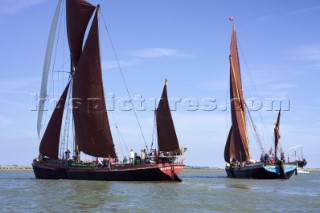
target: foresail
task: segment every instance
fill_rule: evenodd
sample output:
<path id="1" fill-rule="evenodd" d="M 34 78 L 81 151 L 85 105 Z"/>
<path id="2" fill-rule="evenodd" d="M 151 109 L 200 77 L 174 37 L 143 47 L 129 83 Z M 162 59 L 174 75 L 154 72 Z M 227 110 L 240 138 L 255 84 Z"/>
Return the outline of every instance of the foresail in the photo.
<path id="1" fill-rule="evenodd" d="M 41 137 L 42 118 L 43 116 L 44 106 L 47 96 L 47 87 L 48 77 L 51 61 L 52 52 L 55 39 L 57 25 L 59 17 L 62 0 L 59 0 L 58 4 L 56 8 L 54 17 L 52 22 L 48 40 L 47 44 L 47 48 L 45 57 L 43 70 L 41 87 L 40 91 L 39 100 L 38 110 L 37 129 L 39 140 Z"/>
<path id="2" fill-rule="evenodd" d="M 233 26 L 231 43 L 230 52 L 230 103 L 231 107 L 232 129 L 232 135 L 234 143 L 235 154 L 235 158 L 239 161 L 245 161 L 250 159 L 250 153 L 248 144 L 248 140 L 246 127 L 245 108 L 244 98 L 241 79 L 240 68 L 237 46 L 236 35 L 235 27 Z"/>
<path id="3" fill-rule="evenodd" d="M 280 134 L 280 130 L 279 132 L 280 125 L 280 121 L 281 111 L 279 111 L 276 124 L 274 128 L 275 144 L 275 156 L 277 156 L 278 142 L 279 144 Z"/>
<path id="4" fill-rule="evenodd" d="M 69 82 L 66 87 L 59 100 L 50 119 L 46 129 L 41 140 L 39 150 L 41 154 L 49 157 L 53 159 L 58 159 L 59 144 L 62 121 L 64 108 L 67 96 L 70 83 L 71 82 Z"/>
<path id="5" fill-rule="evenodd" d="M 180 150 L 177 136 L 175 130 L 173 121 L 171 113 L 168 99 L 167 94 L 167 83 L 165 83 L 162 94 L 161 99 L 158 105 L 158 107 L 156 111 L 156 121 L 157 127 L 158 141 L 159 151 L 170 152 L 171 152 L 178 155 L 180 154 Z"/>
<path id="6" fill-rule="evenodd" d="M 66 7 L 67 27 L 68 39 L 72 62 L 74 67 L 76 67 L 82 52 L 83 42 L 85 33 L 89 22 L 95 9 L 95 7 L 86 1 L 84 0 L 66 0 Z"/>
<path id="7" fill-rule="evenodd" d="M 96 12 L 85 44 L 78 63 L 75 69 L 75 72 L 73 80 L 73 113 L 75 129 L 75 134 L 76 142 L 79 148 L 79 150 L 89 155 L 99 157 L 116 157 L 114 146 L 107 114 L 103 88 L 102 75 L 100 56 L 98 22 L 98 18 L 99 6 Z"/>

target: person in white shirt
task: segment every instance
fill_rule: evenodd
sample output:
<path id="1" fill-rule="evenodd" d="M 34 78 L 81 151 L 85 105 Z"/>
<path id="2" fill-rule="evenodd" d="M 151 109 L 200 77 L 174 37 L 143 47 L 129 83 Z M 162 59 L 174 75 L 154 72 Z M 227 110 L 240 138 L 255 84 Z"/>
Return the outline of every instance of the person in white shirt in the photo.
<path id="1" fill-rule="evenodd" d="M 131 149 L 129 155 L 129 162 L 133 164 L 134 160 L 134 158 L 135 152 L 134 154 L 133 149 Z"/>

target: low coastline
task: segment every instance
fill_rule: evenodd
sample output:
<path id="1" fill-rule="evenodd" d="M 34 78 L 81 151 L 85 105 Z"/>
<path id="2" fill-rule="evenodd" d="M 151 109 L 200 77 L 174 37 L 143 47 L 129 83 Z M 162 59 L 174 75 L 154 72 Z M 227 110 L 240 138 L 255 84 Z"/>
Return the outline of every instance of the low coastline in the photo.
<path id="1" fill-rule="evenodd" d="M 32 170 L 32 167 L 30 166 L 0 166 L 0 171 L 25 171 Z"/>

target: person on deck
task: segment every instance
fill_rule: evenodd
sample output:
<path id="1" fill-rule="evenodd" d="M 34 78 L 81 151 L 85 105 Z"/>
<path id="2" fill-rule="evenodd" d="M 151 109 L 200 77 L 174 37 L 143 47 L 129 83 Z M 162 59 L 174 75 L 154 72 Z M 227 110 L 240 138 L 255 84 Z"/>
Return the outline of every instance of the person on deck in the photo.
<path id="1" fill-rule="evenodd" d="M 128 161 L 126 156 L 124 156 L 123 163 L 127 163 L 127 161 Z"/>
<path id="2" fill-rule="evenodd" d="M 284 152 L 281 152 L 281 161 L 285 162 L 285 159 Z"/>
<path id="3" fill-rule="evenodd" d="M 111 157 L 109 157 L 109 166 L 114 163 L 114 159 Z"/>
<path id="4" fill-rule="evenodd" d="M 140 155 L 141 159 L 141 164 L 145 164 L 146 153 L 145 150 L 146 149 L 142 150 L 141 151 L 141 157 Z"/>
<path id="5" fill-rule="evenodd" d="M 134 162 L 134 158 L 135 154 L 133 150 L 134 149 L 131 149 L 129 155 L 129 161 L 132 165 Z"/>
<path id="6" fill-rule="evenodd" d="M 68 148 L 65 153 L 65 160 L 68 160 L 70 157 L 70 150 Z"/>

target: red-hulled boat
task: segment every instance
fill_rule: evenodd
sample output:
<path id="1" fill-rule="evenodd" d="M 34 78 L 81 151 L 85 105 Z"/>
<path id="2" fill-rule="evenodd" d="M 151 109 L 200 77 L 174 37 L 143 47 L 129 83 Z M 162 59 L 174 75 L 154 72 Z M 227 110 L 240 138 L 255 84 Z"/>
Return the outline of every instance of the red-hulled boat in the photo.
<path id="1" fill-rule="evenodd" d="M 95 7 L 84 0 L 66 0 L 66 8 L 67 30 L 71 59 L 71 70 L 69 80 L 53 112 L 42 137 L 41 132 L 42 115 L 47 94 L 47 84 L 53 44 L 62 1 L 60 0 L 52 23 L 43 73 L 39 104 L 38 121 L 38 132 L 40 140 L 39 157 L 35 159 L 32 164 L 36 178 L 47 179 L 101 180 L 108 181 L 182 181 L 177 175 L 184 167 L 183 160 L 178 160 L 184 153 L 185 149 L 180 149 L 171 114 L 167 94 L 167 80 L 156 112 L 156 120 L 158 140 L 158 150 L 146 150 L 146 158 L 141 163 L 138 159 L 130 163 L 113 162 L 117 157 L 109 123 L 103 88 L 99 38 L 98 17 L 100 9 L 99 5 Z M 65 140 L 60 135 L 62 126 L 64 110 L 68 97 L 72 100 L 72 115 L 74 127 L 74 154 L 73 159 L 69 159 L 69 152 L 61 153 L 62 148 L 61 141 Z M 79 158 L 81 153 L 97 158 L 104 158 L 103 164 L 96 161 L 83 161 Z M 92 18 L 92 22 L 84 45 L 85 33 Z"/>

